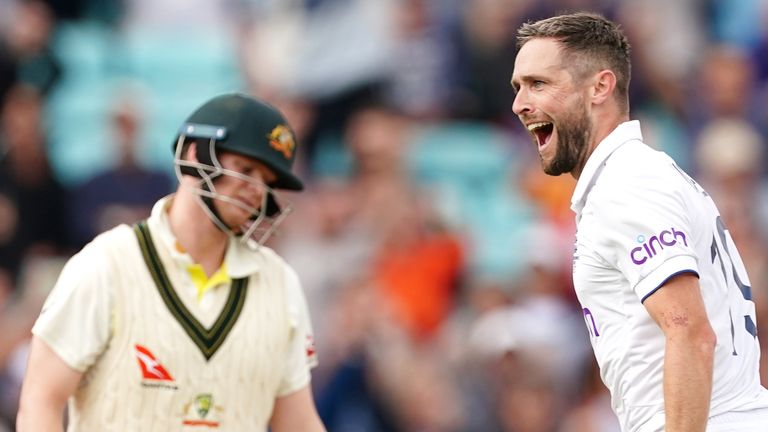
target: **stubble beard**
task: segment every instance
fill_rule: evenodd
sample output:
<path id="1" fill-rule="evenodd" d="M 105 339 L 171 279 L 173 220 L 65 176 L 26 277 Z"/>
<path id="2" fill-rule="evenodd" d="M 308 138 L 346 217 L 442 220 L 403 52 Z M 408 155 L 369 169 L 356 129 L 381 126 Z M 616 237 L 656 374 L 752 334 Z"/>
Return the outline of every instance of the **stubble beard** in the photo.
<path id="1" fill-rule="evenodd" d="M 558 137 L 558 142 L 554 157 L 548 165 L 540 154 L 543 172 L 552 176 L 558 176 L 564 173 L 571 173 L 583 159 L 589 142 L 590 132 L 590 121 L 586 111 L 582 110 L 571 119 L 566 119 L 557 127 Z"/>

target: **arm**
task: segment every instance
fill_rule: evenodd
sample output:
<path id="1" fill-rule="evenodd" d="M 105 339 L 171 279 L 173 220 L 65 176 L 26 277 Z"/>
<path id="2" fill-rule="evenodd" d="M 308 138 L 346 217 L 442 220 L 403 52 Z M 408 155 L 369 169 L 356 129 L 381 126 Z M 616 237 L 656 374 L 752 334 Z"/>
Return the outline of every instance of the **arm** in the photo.
<path id="1" fill-rule="evenodd" d="M 644 302 L 645 307 L 664 333 L 666 338 L 663 379 L 666 428 L 666 432 L 689 431 L 705 431 L 708 418 L 712 384 L 714 350 L 716 341 L 716 337 L 710 325 L 701 295 L 697 277 L 689 273 L 683 273 L 673 277 Z"/>
<path id="2" fill-rule="evenodd" d="M 275 404 L 270 422 L 270 427 L 273 432 L 289 432 L 293 431 L 314 432 L 325 432 L 326 430 L 322 423 L 316 410 L 310 387 L 306 385 L 298 391 L 276 399 Z"/>
<path id="3" fill-rule="evenodd" d="M 40 338 L 33 336 L 27 368 L 22 388 L 17 423 L 18 432 L 33 431 L 63 431 L 63 413 L 67 400 L 74 392 L 82 377 L 82 373 L 70 367 Z"/>

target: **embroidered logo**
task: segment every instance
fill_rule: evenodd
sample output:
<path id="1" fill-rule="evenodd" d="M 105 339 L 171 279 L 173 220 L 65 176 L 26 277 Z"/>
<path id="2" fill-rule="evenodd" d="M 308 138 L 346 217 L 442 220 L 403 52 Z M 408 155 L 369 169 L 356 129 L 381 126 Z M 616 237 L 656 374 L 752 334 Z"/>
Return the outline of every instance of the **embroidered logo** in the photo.
<path id="1" fill-rule="evenodd" d="M 135 347 L 135 351 L 138 362 L 141 369 L 143 378 L 147 380 L 158 381 L 167 381 L 172 382 L 174 381 L 170 374 L 166 370 L 163 365 L 158 362 L 152 353 L 146 348 L 137 344 Z"/>
<path id="2" fill-rule="evenodd" d="M 220 422 L 218 421 L 219 415 L 224 410 L 222 406 L 214 404 L 214 399 L 212 393 L 202 393 L 197 395 L 194 399 L 184 404 L 183 409 L 183 415 L 184 419 L 181 424 L 188 426 L 205 426 L 211 428 L 219 428 Z"/>
<path id="3" fill-rule="evenodd" d="M 316 350 L 315 343 L 314 339 L 312 335 L 307 335 L 306 338 L 305 346 L 307 358 L 308 357 L 310 358 L 316 355 Z"/>
<path id="4" fill-rule="evenodd" d="M 271 147 L 280 152 L 281 152 L 286 159 L 290 159 L 293 155 L 295 148 L 295 141 L 291 131 L 286 125 L 278 125 L 272 130 L 268 136 L 269 142 Z"/>

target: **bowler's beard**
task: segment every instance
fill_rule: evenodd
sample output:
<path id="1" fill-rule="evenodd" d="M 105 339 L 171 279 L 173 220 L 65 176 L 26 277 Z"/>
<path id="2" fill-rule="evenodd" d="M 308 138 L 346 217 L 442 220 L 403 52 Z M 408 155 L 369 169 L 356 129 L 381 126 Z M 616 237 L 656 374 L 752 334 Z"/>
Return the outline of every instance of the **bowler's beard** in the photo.
<path id="1" fill-rule="evenodd" d="M 547 166 L 542 157 L 542 167 L 544 172 L 549 175 L 558 176 L 564 173 L 572 173 L 579 163 L 583 163 L 583 159 L 586 153 L 590 136 L 590 120 L 585 110 L 581 110 L 569 118 L 565 119 L 557 125 L 558 140 L 557 146 L 553 160 Z"/>

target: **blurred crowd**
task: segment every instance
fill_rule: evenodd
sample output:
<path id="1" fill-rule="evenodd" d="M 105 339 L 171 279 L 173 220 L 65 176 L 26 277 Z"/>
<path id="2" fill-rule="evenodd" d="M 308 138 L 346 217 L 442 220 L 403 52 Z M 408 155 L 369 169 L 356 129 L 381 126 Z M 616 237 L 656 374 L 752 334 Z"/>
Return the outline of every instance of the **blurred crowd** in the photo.
<path id="1" fill-rule="evenodd" d="M 645 141 L 673 156 L 716 200 L 749 272 L 763 351 L 762 382 L 768 386 L 768 97 L 768 1 L 764 0 L 191 0 L 0 0 L 0 432 L 12 431 L 30 328 L 65 259 L 104 229 L 145 218 L 155 200 L 175 189 L 170 143 L 187 112 L 218 92 L 250 92 L 278 106 L 290 120 L 300 140 L 299 171 L 309 190 L 287 196 L 295 211 L 270 243 L 298 271 L 308 297 L 321 361 L 312 378 L 319 411 L 329 430 L 336 432 L 619 432 L 589 346 L 588 335 L 570 283 L 574 222 L 569 206 L 575 179 L 542 175 L 533 142 L 511 112 L 515 29 L 522 23 L 562 11 L 595 10 L 622 23 L 633 47 L 632 117 L 641 120 Z"/>

